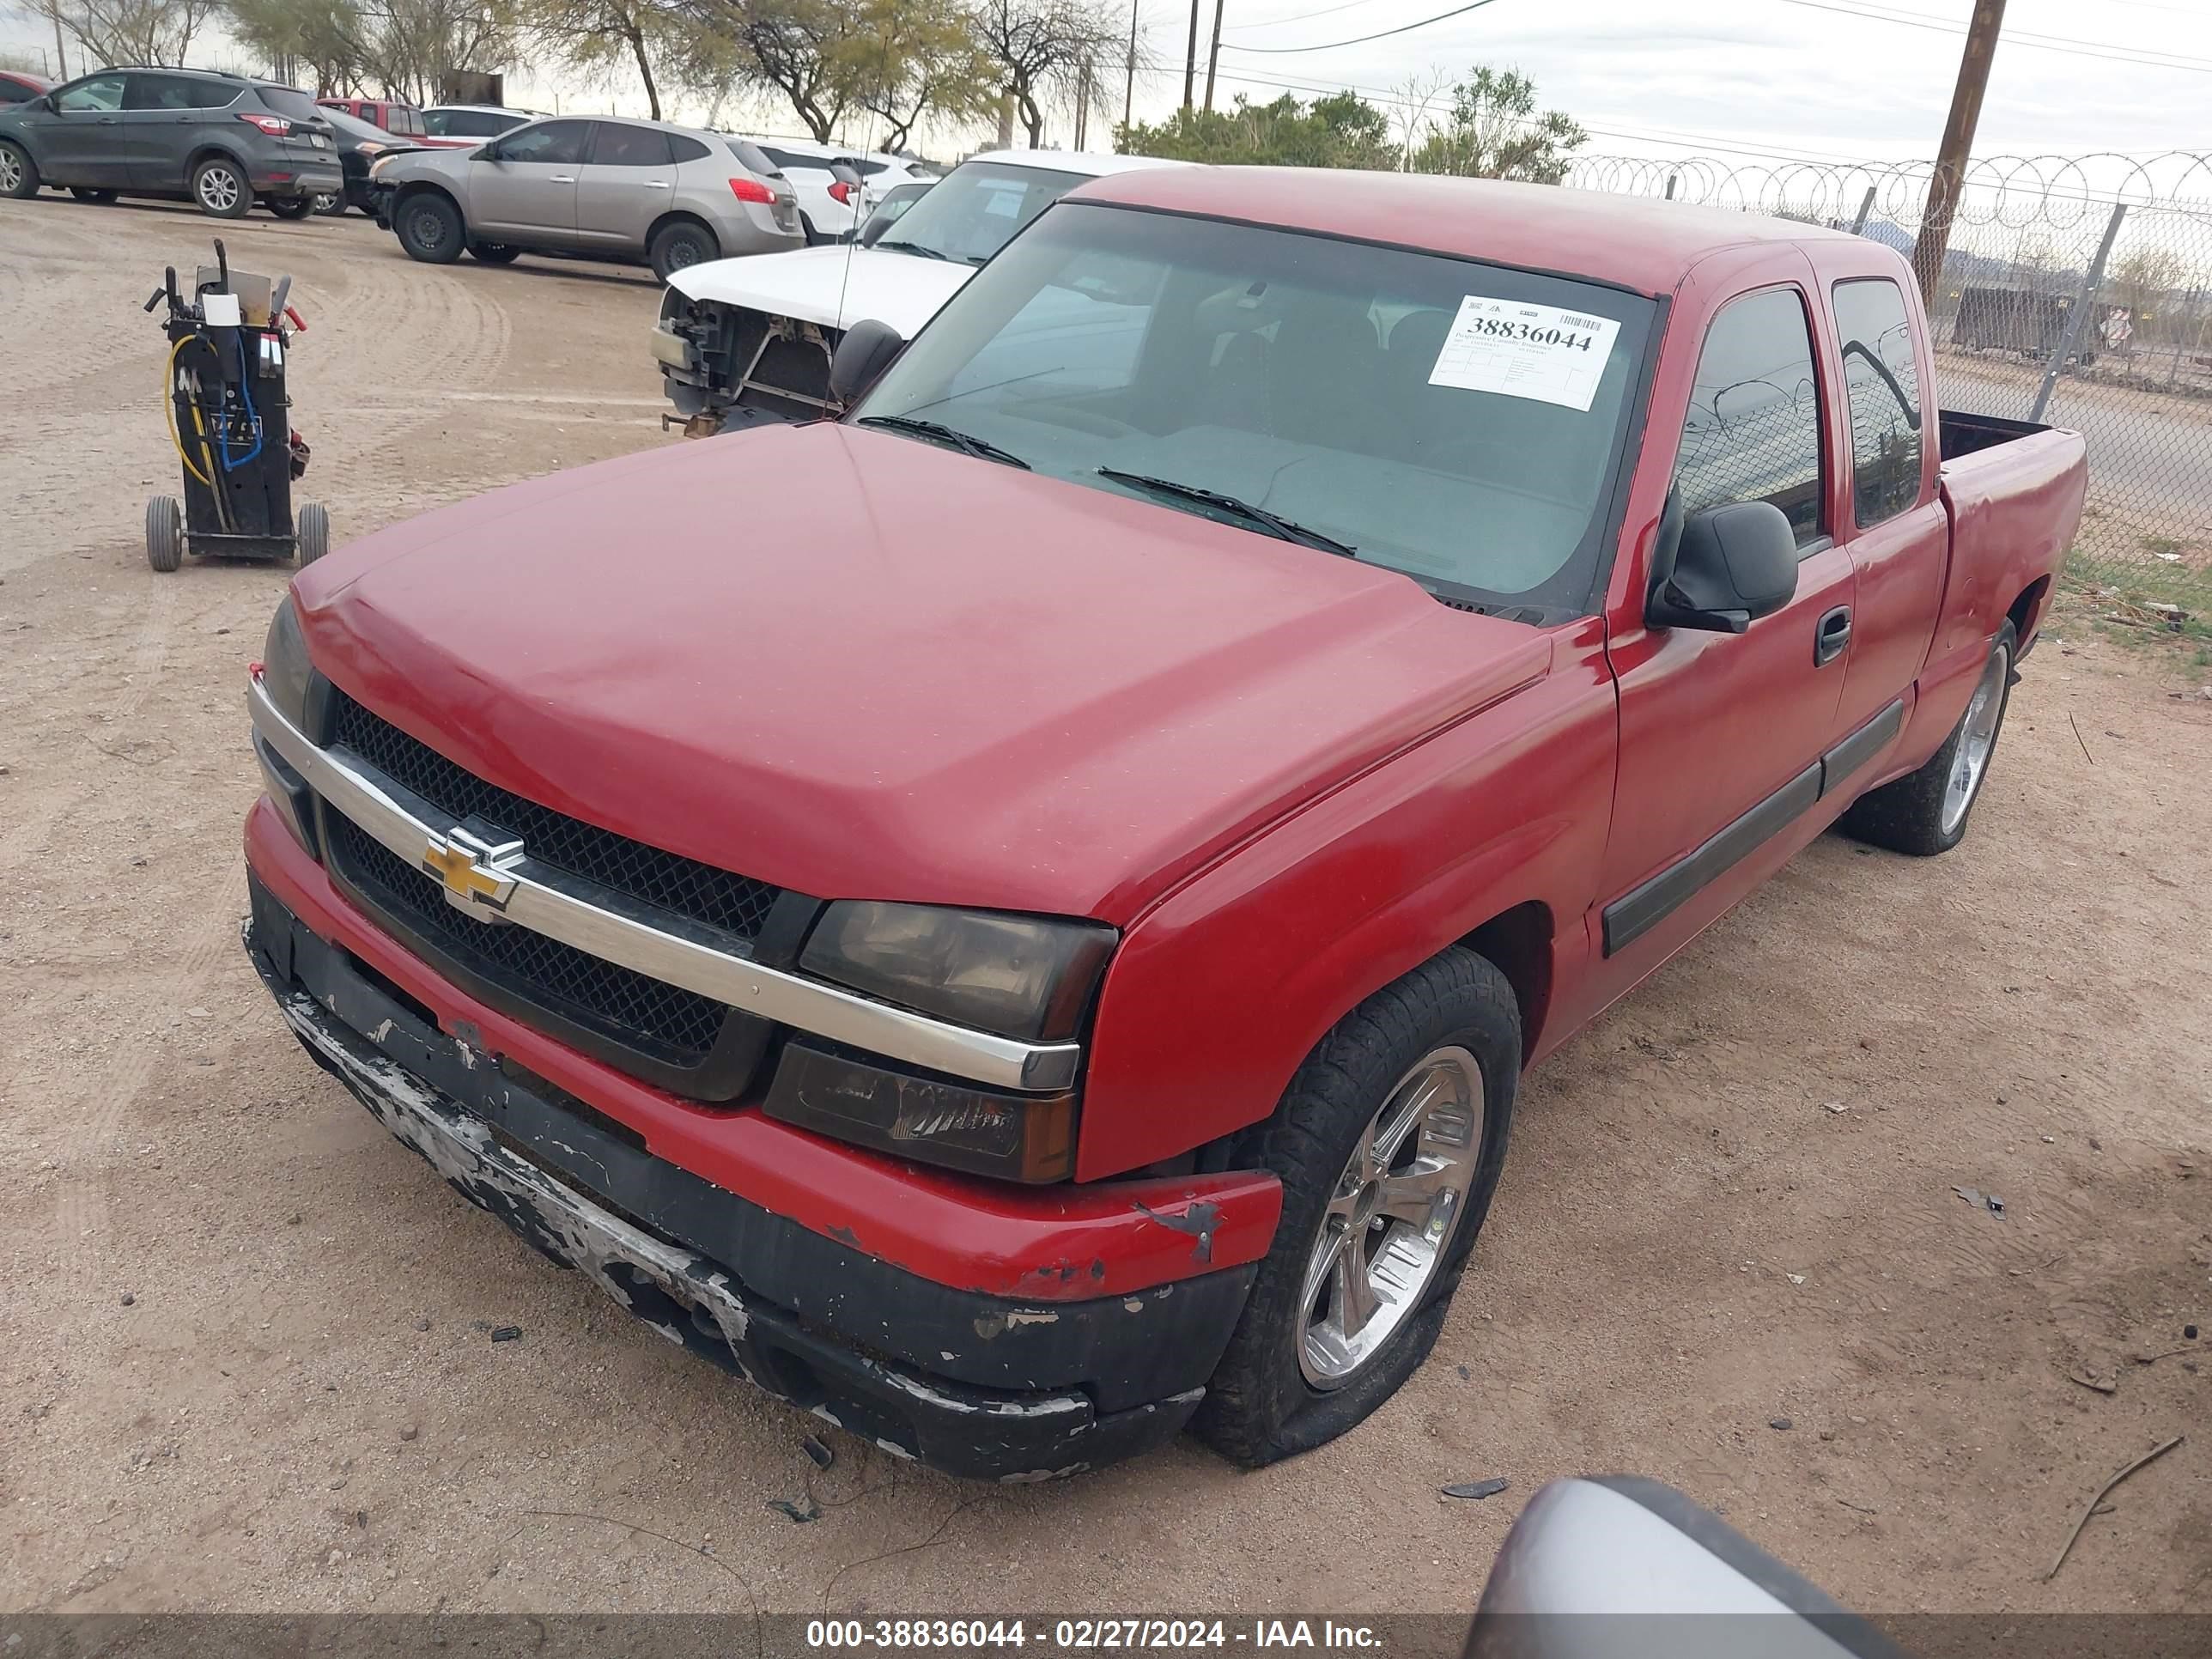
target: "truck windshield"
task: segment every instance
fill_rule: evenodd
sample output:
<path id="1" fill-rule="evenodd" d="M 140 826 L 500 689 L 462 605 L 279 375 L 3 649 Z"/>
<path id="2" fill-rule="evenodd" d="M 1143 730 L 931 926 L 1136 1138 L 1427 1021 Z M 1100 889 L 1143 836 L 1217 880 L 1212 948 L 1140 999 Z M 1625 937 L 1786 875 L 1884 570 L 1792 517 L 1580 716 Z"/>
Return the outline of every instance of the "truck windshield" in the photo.
<path id="1" fill-rule="evenodd" d="M 1653 303 L 1616 289 L 1538 272 L 1305 234 L 1069 202 L 1055 207 L 957 295 L 854 412 L 856 420 L 906 417 L 878 428 L 922 438 L 915 422 L 955 429 L 1045 474 L 1280 535 L 1265 519 L 1287 524 L 1320 557 L 1335 544 L 1361 560 L 1406 572 L 1448 597 L 1581 611 L 1589 608 L 1612 517 L 1608 510 L 1652 323 Z M 933 189 L 895 228 L 902 235 L 958 182 L 958 173 Z"/>
<path id="2" fill-rule="evenodd" d="M 1083 174 L 981 161 L 962 164 L 931 189 L 877 246 L 971 264 L 982 264 L 1062 194 L 1086 179 Z"/>

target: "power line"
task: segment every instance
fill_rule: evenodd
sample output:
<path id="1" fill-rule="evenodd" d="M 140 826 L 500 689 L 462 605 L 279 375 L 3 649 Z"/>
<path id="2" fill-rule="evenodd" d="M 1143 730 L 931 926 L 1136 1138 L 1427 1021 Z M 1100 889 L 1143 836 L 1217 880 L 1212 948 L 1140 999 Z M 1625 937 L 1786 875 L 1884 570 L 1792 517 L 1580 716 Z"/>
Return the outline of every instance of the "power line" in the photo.
<path id="1" fill-rule="evenodd" d="M 1374 0 L 1340 0 L 1340 3 L 1288 16 L 1262 20 L 1250 24 L 1232 26 L 1234 29 L 1246 32 L 1291 23 L 1347 10 L 1361 5 L 1374 3 Z"/>
<path id="2" fill-rule="evenodd" d="M 1457 16 L 1492 3 L 1494 0 L 1472 0 L 1468 3 L 1447 12 L 1392 28 L 1346 40 L 1311 46 L 1283 47 L 1254 47 L 1231 45 L 1228 49 L 1248 53 L 1298 53 L 1330 50 L 1357 45 L 1406 33 Z"/>
<path id="3" fill-rule="evenodd" d="M 2075 40 L 2065 37 L 2033 37 L 2008 32 L 2002 39 L 2022 48 L 2052 51 L 2144 66 L 2172 69 L 2212 75 L 2212 61 L 2170 57 L 2130 55 L 2104 49 L 2095 43 Z M 1897 15 L 1817 0 L 1782 0 L 1782 3 L 1957 36 L 1965 34 L 1965 28 L 1929 18 Z"/>
<path id="4" fill-rule="evenodd" d="M 2162 64 L 2212 67 L 2212 59 L 2154 48 L 2141 48 L 2113 42 L 2089 40 L 2013 27 L 2006 29 L 2003 39 L 2017 43 L 2069 48 L 2087 48 L 2128 53 Z M 1879 3 L 1877 0 L 1857 0 L 1862 10 L 1885 15 L 1883 19 L 1919 26 L 1931 22 L 1941 24 L 1951 21 L 1908 8 Z"/>

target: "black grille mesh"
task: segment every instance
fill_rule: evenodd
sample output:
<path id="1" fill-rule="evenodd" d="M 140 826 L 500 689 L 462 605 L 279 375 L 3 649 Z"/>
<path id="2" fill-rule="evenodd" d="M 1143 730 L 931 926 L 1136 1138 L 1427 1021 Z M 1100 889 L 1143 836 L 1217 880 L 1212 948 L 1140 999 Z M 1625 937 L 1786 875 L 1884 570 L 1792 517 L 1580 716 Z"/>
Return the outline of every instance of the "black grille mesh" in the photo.
<path id="1" fill-rule="evenodd" d="M 487 923 L 465 915 L 446 902 L 439 886 L 334 810 L 325 812 L 329 852 L 334 867 L 367 902 L 399 925 L 452 954 L 463 966 L 524 994 L 548 1011 L 676 1065 L 697 1066 L 711 1050 L 730 1010 L 719 1002 L 651 978 L 519 926 Z"/>
<path id="2" fill-rule="evenodd" d="M 781 892 L 776 887 L 646 845 L 553 811 L 477 777 L 332 688 L 331 740 L 352 750 L 377 770 L 459 822 L 474 815 L 523 839 L 529 856 L 644 902 L 702 922 L 749 940 L 757 937 Z"/>

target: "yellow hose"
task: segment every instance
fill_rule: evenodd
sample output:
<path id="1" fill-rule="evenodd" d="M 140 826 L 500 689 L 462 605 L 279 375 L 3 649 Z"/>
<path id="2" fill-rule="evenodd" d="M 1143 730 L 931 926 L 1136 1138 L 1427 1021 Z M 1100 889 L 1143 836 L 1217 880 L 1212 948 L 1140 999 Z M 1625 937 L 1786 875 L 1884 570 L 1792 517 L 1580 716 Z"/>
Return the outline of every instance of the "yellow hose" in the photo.
<path id="1" fill-rule="evenodd" d="M 212 478 L 196 467 L 182 443 L 174 404 L 177 390 L 176 361 L 181 351 L 195 337 L 188 335 L 175 343 L 168 359 L 165 383 L 165 407 L 173 446 L 185 470 L 193 478 L 211 489 L 215 488 Z M 205 429 L 196 399 L 192 408 L 195 426 L 204 455 L 207 453 Z"/>

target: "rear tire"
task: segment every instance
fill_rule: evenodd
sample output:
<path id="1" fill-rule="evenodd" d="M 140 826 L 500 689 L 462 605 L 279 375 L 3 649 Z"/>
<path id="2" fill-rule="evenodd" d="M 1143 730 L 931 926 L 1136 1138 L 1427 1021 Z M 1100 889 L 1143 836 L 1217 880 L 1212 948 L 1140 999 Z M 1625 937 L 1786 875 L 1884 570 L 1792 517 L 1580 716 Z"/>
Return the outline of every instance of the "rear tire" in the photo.
<path id="1" fill-rule="evenodd" d="M 283 220 L 294 221 L 303 219 L 314 210 L 315 198 L 308 196 L 268 200 L 264 204 L 271 214 Z"/>
<path id="2" fill-rule="evenodd" d="M 295 530 L 295 561 L 298 567 L 303 568 L 318 561 L 327 553 L 329 544 L 329 522 L 326 510 L 321 503 L 309 502 L 302 505 L 298 511 Z"/>
<path id="3" fill-rule="evenodd" d="M 474 259 L 489 265 L 501 266 L 513 264 L 520 256 L 521 249 L 512 246 L 477 242 L 471 242 L 466 250 Z"/>
<path id="4" fill-rule="evenodd" d="M 1948 851 L 1963 840 L 1972 808 L 1984 783 L 2007 708 L 2018 639 L 2008 620 L 2000 629 L 1972 700 L 1944 744 L 1917 770 L 1863 795 L 1842 816 L 1838 827 L 1856 839 L 1912 856 L 1931 856 Z"/>
<path id="5" fill-rule="evenodd" d="M 400 202 L 394 210 L 393 226 L 404 252 L 418 261 L 441 264 L 453 263 L 459 258 L 465 243 L 465 226 L 459 209 L 447 197 L 434 192 L 422 192 Z"/>
<path id="6" fill-rule="evenodd" d="M 665 284 L 675 271 L 720 258 L 720 250 L 714 234 L 702 224 L 681 220 L 664 227 L 653 239 L 648 255 L 654 276 Z"/>
<path id="7" fill-rule="evenodd" d="M 71 187 L 71 194 L 76 200 L 96 204 L 111 204 L 118 199 L 118 192 L 112 189 L 81 187 Z"/>
<path id="8" fill-rule="evenodd" d="M 1492 962 L 1455 946 L 1369 998 L 1329 1030 L 1297 1071 L 1273 1115 L 1234 1139 L 1228 1167 L 1266 1167 L 1283 1182 L 1283 1209 L 1274 1239 L 1193 1424 L 1198 1436 L 1231 1461 L 1253 1468 L 1318 1446 L 1352 1428 L 1386 1401 L 1425 1360 L 1437 1337 L 1502 1170 L 1522 1054 L 1518 1006 L 1510 985 Z M 1352 1303 L 1346 1268 L 1366 1286 L 1364 1316 Z"/>
<path id="9" fill-rule="evenodd" d="M 250 212 L 255 198 L 241 167 L 226 156 L 215 156 L 204 161 L 191 172 L 191 193 L 195 204 L 206 215 L 225 218 L 240 218 Z"/>
<path id="10" fill-rule="evenodd" d="M 35 161 L 21 146 L 12 142 L 0 141 L 0 196 L 20 199 L 34 196 L 40 187 L 40 174 Z"/>
<path id="11" fill-rule="evenodd" d="M 149 499 L 146 517 L 146 553 L 150 568 L 160 574 L 173 573 L 180 568 L 185 540 L 181 504 L 175 497 L 158 496 Z"/>
<path id="12" fill-rule="evenodd" d="M 317 193 L 312 199 L 314 211 L 319 216 L 344 216 L 349 205 L 343 194 Z"/>

